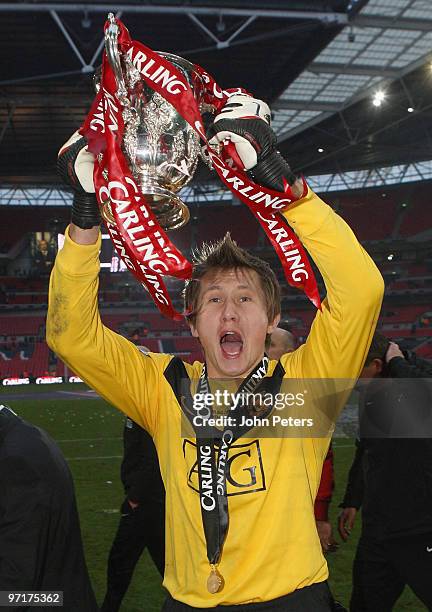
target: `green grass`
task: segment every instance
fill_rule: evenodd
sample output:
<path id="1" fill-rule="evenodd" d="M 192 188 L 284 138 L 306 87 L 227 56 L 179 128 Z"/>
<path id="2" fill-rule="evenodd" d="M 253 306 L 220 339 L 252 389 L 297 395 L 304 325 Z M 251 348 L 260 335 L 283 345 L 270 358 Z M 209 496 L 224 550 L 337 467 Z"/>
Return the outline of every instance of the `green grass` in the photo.
<path id="1" fill-rule="evenodd" d="M 6 403 L 24 418 L 47 430 L 58 442 L 68 460 L 74 477 L 87 560 L 94 588 L 99 602 L 104 596 L 106 561 L 119 518 L 118 509 L 123 497 L 119 474 L 122 451 L 122 441 L 123 415 L 102 400 L 18 400 L 10 399 L 6 402 L 0 393 L 0 402 Z M 155 612 L 160 610 L 164 597 L 160 578 L 146 552 L 137 566 L 133 580 L 122 607 L 122 612 Z M 346 605 L 349 600 L 351 585 L 351 570 L 360 524 L 358 520 L 349 542 L 340 546 L 337 552 L 328 556 L 331 588 L 336 598 Z M 335 448 L 336 489 L 331 509 L 331 517 L 334 527 L 339 510 L 337 506 L 343 493 L 354 450 L 350 440 L 336 440 Z M 39 392 L 51 390 L 82 391 L 85 386 L 74 385 L 35 386 L 3 389 L 3 394 L 17 395 L 29 390 Z M 407 588 L 395 608 L 396 612 L 421 612 L 426 609 Z"/>

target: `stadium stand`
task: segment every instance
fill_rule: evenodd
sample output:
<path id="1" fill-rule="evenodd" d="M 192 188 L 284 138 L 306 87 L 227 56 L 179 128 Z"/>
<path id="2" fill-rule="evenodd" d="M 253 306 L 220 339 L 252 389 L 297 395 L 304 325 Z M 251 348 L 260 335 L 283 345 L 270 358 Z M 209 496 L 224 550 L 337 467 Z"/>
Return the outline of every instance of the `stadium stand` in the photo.
<path id="1" fill-rule="evenodd" d="M 430 215 L 427 185 L 418 184 L 387 190 L 384 198 L 381 190 L 370 190 L 362 193 L 340 194 L 330 198 L 335 208 L 348 222 L 373 256 L 386 281 L 386 294 L 379 326 L 385 334 L 425 357 L 432 356 L 432 253 L 428 231 Z M 67 221 L 67 214 L 64 208 L 40 207 L 36 208 L 11 207 L 11 233 L 3 225 L 0 231 L 0 244 L 6 244 L 9 251 L 16 249 L 20 253 L 11 259 L 2 258 L 7 274 L 0 277 L 0 376 L 18 376 L 25 372 L 38 376 L 48 373 L 64 375 L 64 366 L 49 352 L 44 340 L 48 285 L 48 271 L 34 271 L 29 235 L 54 226 L 63 231 Z M 190 336 L 186 321 L 180 324 L 159 315 L 144 290 L 128 273 L 112 273 L 103 268 L 100 278 L 99 289 L 103 322 L 137 344 L 146 346 L 152 351 L 172 352 L 189 361 L 202 358 L 198 342 Z M 279 262 L 258 224 L 244 206 L 235 206 L 235 214 L 227 215 L 226 205 L 200 205 L 199 211 L 191 211 L 191 223 L 171 237 L 176 245 L 188 256 L 196 245 L 229 231 L 238 242 L 269 262 L 279 277 L 283 290 L 283 316 L 290 324 L 298 342 L 303 342 L 307 336 L 315 313 L 314 309 L 303 296 L 286 285 Z M 174 281 L 171 290 L 176 307 L 181 308 L 180 285 Z"/>
<path id="2" fill-rule="evenodd" d="M 369 197 L 366 201 L 360 200 L 355 195 L 344 197 L 339 207 L 338 212 L 349 224 L 358 237 L 360 241 L 383 240 L 393 236 L 396 224 L 398 207 L 397 200 L 391 197 L 382 198 L 378 193 L 373 197 Z"/>

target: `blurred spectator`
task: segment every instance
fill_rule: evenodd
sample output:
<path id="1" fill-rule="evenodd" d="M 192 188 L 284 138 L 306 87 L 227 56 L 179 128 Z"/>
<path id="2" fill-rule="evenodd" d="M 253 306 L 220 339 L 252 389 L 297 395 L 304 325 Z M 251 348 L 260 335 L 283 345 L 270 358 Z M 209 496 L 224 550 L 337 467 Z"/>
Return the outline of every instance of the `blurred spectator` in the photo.
<path id="1" fill-rule="evenodd" d="M 289 324 L 285 321 L 281 321 L 278 326 L 271 335 L 270 342 L 267 352 L 270 359 L 279 360 L 283 354 L 294 351 L 296 347 L 296 340 L 294 335 L 291 331 Z"/>
<path id="2" fill-rule="evenodd" d="M 397 345 L 380 334 L 375 332 L 361 376 L 364 382 L 360 407 L 360 438 L 349 474 L 347 488 L 341 505 L 343 509 L 339 518 L 339 532 L 343 540 L 347 540 L 353 527 L 358 509 L 362 506 L 362 532 L 358 545 L 353 567 L 353 588 L 350 607 L 351 612 L 390 612 L 407 584 L 428 608 L 432 610 L 432 443 L 431 434 L 432 412 L 431 389 L 426 379 L 432 377 L 432 363 L 424 360 L 409 352 L 402 352 Z"/>
<path id="3" fill-rule="evenodd" d="M 328 513 L 334 487 L 333 451 L 330 445 L 327 455 L 324 461 L 320 484 L 315 502 L 314 510 L 317 529 L 323 551 L 326 552 L 335 552 L 338 546 L 333 536 L 333 532 Z M 267 352 L 270 359 L 279 360 L 283 354 L 294 351 L 296 347 L 296 340 L 287 321 L 282 321 L 274 331 L 271 336 Z"/>
<path id="4" fill-rule="evenodd" d="M 73 482 L 67 463 L 57 445 L 44 431 L 20 418 L 6 406 L 0 405 L 0 591 L 63 591 L 63 612 L 97 612 L 98 608 L 89 578 L 84 556 Z M 12 608 L 20 611 L 29 610 L 26 606 Z"/>
<path id="5" fill-rule="evenodd" d="M 107 591 L 100 612 L 117 612 L 127 591 L 137 563 L 143 552 L 147 548 L 160 574 L 164 576 L 165 556 L 165 491 L 161 476 L 155 444 L 149 434 L 127 416 L 123 432 L 124 455 L 121 467 L 121 477 L 126 496 L 122 504 L 120 522 L 109 555 L 107 571 Z M 139 349 L 148 352 L 145 346 Z"/>

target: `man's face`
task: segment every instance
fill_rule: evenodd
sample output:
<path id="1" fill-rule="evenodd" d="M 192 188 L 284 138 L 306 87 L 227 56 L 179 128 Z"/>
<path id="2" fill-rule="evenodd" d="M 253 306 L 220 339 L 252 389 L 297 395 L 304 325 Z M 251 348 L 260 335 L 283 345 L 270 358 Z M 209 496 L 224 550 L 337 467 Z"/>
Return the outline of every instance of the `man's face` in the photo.
<path id="1" fill-rule="evenodd" d="M 39 249 L 42 254 L 46 254 L 48 250 L 48 245 L 46 241 L 44 240 L 40 240 L 38 244 L 38 247 Z"/>
<path id="2" fill-rule="evenodd" d="M 280 328 L 276 328 L 272 334 L 269 349 L 267 353 L 270 359 L 279 360 L 282 355 L 291 352 L 295 350 L 294 336 L 288 331 Z"/>
<path id="3" fill-rule="evenodd" d="M 257 273 L 252 270 L 241 269 L 237 270 L 218 270 L 205 274 L 200 282 L 200 288 L 198 312 L 195 323 L 190 325 L 193 336 L 199 338 L 205 355 L 209 378 L 227 378 L 244 377 L 251 371 L 263 356 L 266 334 L 272 333 L 279 319 L 279 314 L 272 323 L 268 321 L 264 296 Z"/>

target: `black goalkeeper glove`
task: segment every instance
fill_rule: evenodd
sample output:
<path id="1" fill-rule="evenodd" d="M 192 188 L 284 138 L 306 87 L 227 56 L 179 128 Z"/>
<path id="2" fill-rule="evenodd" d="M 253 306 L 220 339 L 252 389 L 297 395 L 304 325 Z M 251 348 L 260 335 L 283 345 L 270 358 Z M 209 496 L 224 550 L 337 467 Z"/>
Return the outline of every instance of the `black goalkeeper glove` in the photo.
<path id="1" fill-rule="evenodd" d="M 276 149 L 277 145 L 277 138 L 270 126 L 271 115 L 268 105 L 264 102 L 246 95 L 235 95 L 230 97 L 219 114 L 215 117 L 211 130 L 210 145 L 216 146 L 230 142 L 234 144 L 238 156 L 243 164 L 243 168 L 258 184 L 274 190 L 283 192 L 285 187 L 284 179 L 290 186 L 296 181 L 296 177 L 285 160 Z"/>
<path id="2" fill-rule="evenodd" d="M 94 155 L 87 151 L 87 140 L 76 131 L 72 136 L 59 151 L 57 166 L 57 170 L 63 181 L 74 189 L 74 193 L 71 220 L 74 224 L 82 229 L 88 229 L 100 224 L 101 220 L 99 209 L 95 194 L 95 189 L 93 181 Z"/>

